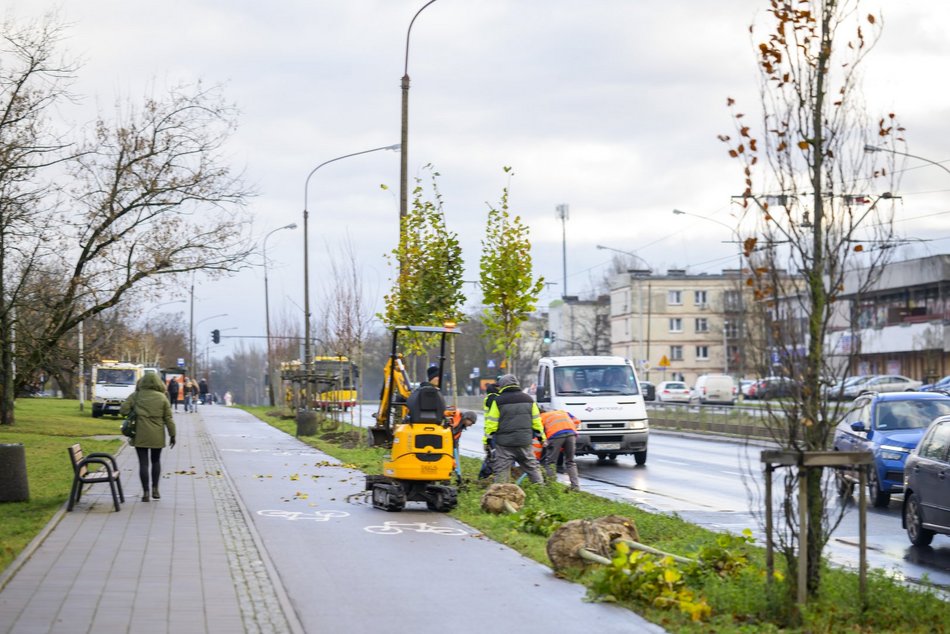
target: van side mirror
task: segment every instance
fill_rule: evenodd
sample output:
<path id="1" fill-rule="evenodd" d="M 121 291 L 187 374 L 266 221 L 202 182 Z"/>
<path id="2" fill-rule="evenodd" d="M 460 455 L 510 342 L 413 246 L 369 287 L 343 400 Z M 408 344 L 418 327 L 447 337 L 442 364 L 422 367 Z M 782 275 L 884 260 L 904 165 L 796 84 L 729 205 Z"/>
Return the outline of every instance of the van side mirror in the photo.
<path id="1" fill-rule="evenodd" d="M 547 387 L 542 385 L 538 385 L 536 389 L 536 400 L 539 402 L 549 402 L 550 400 Z"/>

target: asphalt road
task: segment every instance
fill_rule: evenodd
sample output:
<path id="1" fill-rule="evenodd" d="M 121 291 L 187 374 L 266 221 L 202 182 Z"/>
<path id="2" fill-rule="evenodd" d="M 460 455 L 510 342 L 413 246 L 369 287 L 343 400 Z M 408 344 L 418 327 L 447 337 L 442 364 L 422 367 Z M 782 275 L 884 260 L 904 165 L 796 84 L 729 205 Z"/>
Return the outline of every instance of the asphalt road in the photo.
<path id="1" fill-rule="evenodd" d="M 582 489 L 607 497 L 626 500 L 648 511 L 676 514 L 693 523 L 715 530 L 727 530 L 735 533 L 751 528 L 759 543 L 765 543 L 760 510 L 764 508 L 762 488 L 763 477 L 759 455 L 764 446 L 717 438 L 671 433 L 651 430 L 647 464 L 637 468 L 632 456 L 623 456 L 614 462 L 598 462 L 594 456 L 578 457 Z M 868 565 L 915 582 L 925 579 L 950 591 L 950 536 L 937 536 L 931 548 L 911 546 L 901 525 L 901 495 L 893 495 L 889 507 L 880 509 L 868 506 Z M 825 552 L 834 563 L 856 568 L 859 560 L 858 510 L 856 497 L 848 505 L 843 520 L 833 533 Z M 462 435 L 461 452 L 474 457 L 483 457 L 481 415 L 479 422 Z M 363 425 L 372 425 L 372 407 L 363 407 Z M 781 487 L 777 476 L 773 489 L 777 495 Z"/>

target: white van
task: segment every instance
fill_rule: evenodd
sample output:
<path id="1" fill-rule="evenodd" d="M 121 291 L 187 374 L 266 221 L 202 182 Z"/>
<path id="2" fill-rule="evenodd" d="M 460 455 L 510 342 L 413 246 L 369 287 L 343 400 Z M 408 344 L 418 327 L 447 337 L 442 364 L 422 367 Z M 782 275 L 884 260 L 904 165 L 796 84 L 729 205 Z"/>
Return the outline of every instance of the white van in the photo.
<path id="1" fill-rule="evenodd" d="M 633 364 L 628 359 L 612 356 L 571 356 L 567 357 L 546 357 L 539 360 L 536 397 L 539 404 L 569 412 L 581 420 L 577 445 L 577 455 L 594 454 L 601 459 L 616 459 L 617 455 L 632 454 L 638 466 L 646 463 L 649 428 L 644 400 Z"/>
<path id="2" fill-rule="evenodd" d="M 738 395 L 738 389 L 734 379 L 731 376 L 723 374 L 704 374 L 697 378 L 694 388 L 694 394 L 701 404 L 722 404 L 735 405 Z"/>

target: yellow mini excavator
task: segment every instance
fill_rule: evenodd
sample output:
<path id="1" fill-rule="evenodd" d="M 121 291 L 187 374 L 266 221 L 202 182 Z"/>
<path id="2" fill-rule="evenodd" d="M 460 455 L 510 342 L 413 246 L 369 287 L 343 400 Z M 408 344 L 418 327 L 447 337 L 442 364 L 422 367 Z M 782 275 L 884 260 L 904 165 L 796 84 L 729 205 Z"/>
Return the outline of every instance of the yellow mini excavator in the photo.
<path id="1" fill-rule="evenodd" d="M 392 350 L 386 368 L 379 410 L 376 414 L 376 425 L 370 429 L 370 444 L 389 447 L 391 451 L 383 466 L 383 474 L 366 476 L 366 490 L 371 491 L 373 507 L 389 511 L 401 511 L 408 501 L 424 501 L 430 510 L 444 512 L 452 510 L 457 504 L 457 490 L 449 484 L 456 467 L 453 432 L 450 420 L 446 419 L 444 399 L 439 388 L 429 383 L 424 383 L 410 392 L 408 378 L 398 348 L 399 333 L 428 333 L 441 335 L 438 377 L 440 386 L 442 381 L 447 337 L 458 333 L 455 327 L 398 326 L 393 329 Z"/>

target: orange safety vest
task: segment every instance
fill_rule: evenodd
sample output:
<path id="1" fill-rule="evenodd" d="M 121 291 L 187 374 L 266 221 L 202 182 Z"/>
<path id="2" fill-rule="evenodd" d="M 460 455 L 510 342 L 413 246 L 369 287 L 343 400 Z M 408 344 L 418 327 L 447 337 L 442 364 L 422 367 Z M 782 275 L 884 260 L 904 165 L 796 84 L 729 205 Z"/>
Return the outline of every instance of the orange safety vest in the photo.
<path id="1" fill-rule="evenodd" d="M 576 433 L 576 425 L 574 421 L 567 412 L 560 410 L 554 410 L 540 414 L 546 438 L 551 438 L 560 433 L 567 431 Z"/>

